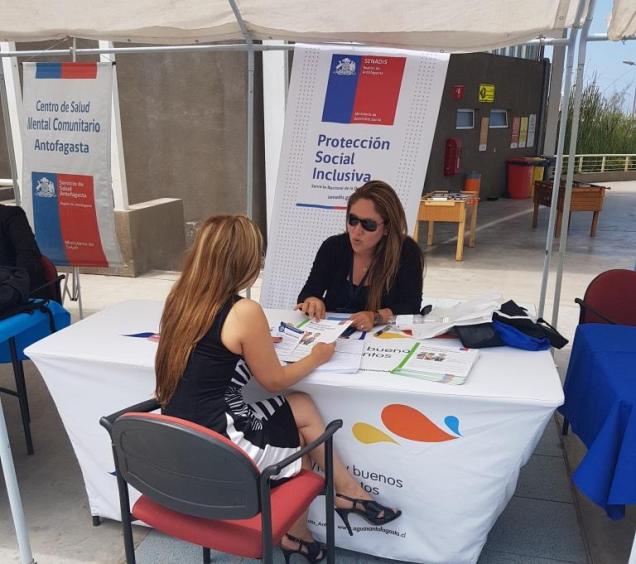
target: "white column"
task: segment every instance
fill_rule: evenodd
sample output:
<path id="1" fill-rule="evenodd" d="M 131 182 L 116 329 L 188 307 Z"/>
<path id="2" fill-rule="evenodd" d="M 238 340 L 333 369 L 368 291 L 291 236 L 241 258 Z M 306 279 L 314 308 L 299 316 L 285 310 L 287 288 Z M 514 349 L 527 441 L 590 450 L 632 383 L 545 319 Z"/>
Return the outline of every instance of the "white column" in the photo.
<path id="1" fill-rule="evenodd" d="M 116 210 L 127 210 L 129 206 L 125 164 L 121 128 L 118 88 L 117 72 L 116 65 L 113 65 L 112 113 L 111 122 L 111 163 L 112 187 L 114 199 L 114 206 Z M 105 62 L 115 62 L 115 54 L 100 54 L 100 61 Z M 107 41 L 99 41 L 99 49 L 105 49 L 112 48 L 114 43 Z"/>
<path id="2" fill-rule="evenodd" d="M 266 191 L 267 231 L 270 228 L 283 133 L 288 80 L 288 51 L 283 50 L 279 51 L 263 51 L 263 89 L 264 127 Z M 286 42 L 270 40 L 262 43 L 272 45 L 281 45 Z"/>
<path id="3" fill-rule="evenodd" d="M 559 119 L 560 106 L 564 67 L 566 45 L 555 45 L 553 48 L 553 53 L 550 72 L 550 81 L 547 110 L 545 121 L 545 136 L 542 154 L 551 156 L 556 154 L 557 138 Z"/>
<path id="4" fill-rule="evenodd" d="M 22 148 L 21 121 L 23 113 L 21 91 L 17 57 L 2 57 L 2 63 L 3 71 L 6 87 L 6 93 L 10 122 L 4 127 L 10 127 L 13 143 L 13 148 L 19 188 L 22 190 L 23 185 L 22 174 Z M 16 51 L 15 42 L 0 42 L 0 52 Z"/>

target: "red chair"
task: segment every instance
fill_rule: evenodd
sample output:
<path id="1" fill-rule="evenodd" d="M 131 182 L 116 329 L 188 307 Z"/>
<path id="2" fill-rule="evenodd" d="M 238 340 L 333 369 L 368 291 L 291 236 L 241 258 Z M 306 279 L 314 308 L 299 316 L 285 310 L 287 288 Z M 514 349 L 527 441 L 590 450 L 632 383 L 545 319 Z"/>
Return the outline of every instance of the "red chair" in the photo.
<path id="1" fill-rule="evenodd" d="M 260 558 L 267 564 L 273 564 L 273 548 L 319 493 L 326 493 L 327 562 L 335 564 L 334 533 L 333 453 L 332 436 L 342 425 L 342 420 L 332 421 L 320 437 L 283 461 L 260 472 L 245 452 L 223 436 L 197 424 L 177 418 L 150 413 L 160 407 L 153 399 L 101 418 L 100 423 L 108 430 L 111 436 L 119 493 L 126 558 L 127 564 L 135 564 L 131 519 L 137 519 L 168 535 L 203 547 L 203 563 L 210 564 L 210 548 L 248 558 Z M 325 478 L 313 472 L 304 470 L 280 485 L 270 488 L 270 478 L 323 442 L 325 445 Z M 130 510 L 127 484 L 135 488 L 143 494 Z"/>
<path id="2" fill-rule="evenodd" d="M 636 325 L 636 271 L 621 269 L 613 269 L 600 274 L 590 282 L 586 290 L 583 300 L 578 298 L 574 301 L 580 305 L 580 312 L 579 323 L 609 323 L 625 325 Z"/>
<path id="3" fill-rule="evenodd" d="M 31 297 L 36 297 L 50 299 L 62 304 L 61 280 L 65 279 L 65 275 L 59 275 L 56 267 L 50 259 L 44 255 L 41 255 L 40 259 L 40 263 L 45 283 L 42 285 L 31 291 Z"/>
<path id="4" fill-rule="evenodd" d="M 576 297 L 575 301 L 580 307 L 579 324 L 590 323 L 604 323 L 636 326 L 636 271 L 624 269 L 613 269 L 601 273 L 592 280 L 586 290 L 583 300 Z M 562 428 L 562 435 L 568 435 L 569 421 L 564 417 Z"/>

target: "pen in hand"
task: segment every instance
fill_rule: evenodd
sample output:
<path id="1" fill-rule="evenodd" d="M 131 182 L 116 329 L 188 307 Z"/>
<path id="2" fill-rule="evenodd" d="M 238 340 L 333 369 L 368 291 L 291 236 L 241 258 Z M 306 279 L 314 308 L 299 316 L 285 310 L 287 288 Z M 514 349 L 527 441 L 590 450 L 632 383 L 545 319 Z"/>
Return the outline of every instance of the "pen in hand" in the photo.
<path id="1" fill-rule="evenodd" d="M 385 332 L 389 330 L 391 327 L 390 323 L 389 325 L 387 325 L 373 334 L 375 335 L 373 336 L 377 337 L 381 335 Z"/>

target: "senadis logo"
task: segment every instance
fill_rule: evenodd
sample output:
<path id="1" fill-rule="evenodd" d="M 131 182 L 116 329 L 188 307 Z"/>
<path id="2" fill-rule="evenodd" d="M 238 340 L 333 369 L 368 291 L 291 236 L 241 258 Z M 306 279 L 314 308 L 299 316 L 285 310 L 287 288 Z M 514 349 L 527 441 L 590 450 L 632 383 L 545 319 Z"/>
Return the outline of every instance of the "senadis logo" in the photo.
<path id="1" fill-rule="evenodd" d="M 407 405 L 399 404 L 390 404 L 383 408 L 381 415 L 382 421 L 387 429 L 399 437 L 413 441 L 422 442 L 442 442 L 454 440 L 460 437 L 458 417 L 453 416 L 444 417 L 444 425 L 455 434 L 450 434 L 438 426 L 420 411 Z M 382 430 L 368 423 L 358 422 L 353 425 L 352 430 L 354 437 L 363 444 L 372 444 L 382 442 L 387 442 L 399 444 L 394 438 Z"/>

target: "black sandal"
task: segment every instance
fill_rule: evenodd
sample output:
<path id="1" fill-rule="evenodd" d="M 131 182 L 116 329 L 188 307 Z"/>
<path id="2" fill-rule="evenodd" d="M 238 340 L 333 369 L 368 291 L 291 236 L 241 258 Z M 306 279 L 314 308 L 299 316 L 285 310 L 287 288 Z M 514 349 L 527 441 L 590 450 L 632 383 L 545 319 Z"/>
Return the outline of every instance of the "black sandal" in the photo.
<path id="1" fill-rule="evenodd" d="M 337 493 L 336 496 L 351 502 L 353 504 L 351 508 L 340 508 L 336 507 L 336 511 L 346 526 L 350 536 L 354 535 L 349 520 L 349 514 L 352 513 L 359 515 L 371 524 L 379 526 L 386 524 L 396 519 L 401 515 L 401 511 L 388 508 L 373 500 L 365 500 L 353 498 Z"/>
<path id="2" fill-rule="evenodd" d="M 292 554 L 300 554 L 311 564 L 321 561 L 326 555 L 326 551 L 323 545 L 317 541 L 310 542 L 296 537 L 286 532 L 285 536 L 293 542 L 298 543 L 298 549 L 287 549 L 282 546 L 280 547 L 284 556 L 286 564 L 289 564 L 290 560 Z"/>

